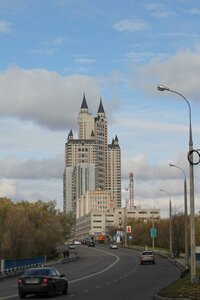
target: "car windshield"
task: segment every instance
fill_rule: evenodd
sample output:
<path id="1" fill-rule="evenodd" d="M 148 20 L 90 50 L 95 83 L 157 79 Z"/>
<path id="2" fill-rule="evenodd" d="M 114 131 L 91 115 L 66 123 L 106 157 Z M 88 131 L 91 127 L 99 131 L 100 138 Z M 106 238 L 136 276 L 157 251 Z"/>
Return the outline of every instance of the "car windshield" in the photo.
<path id="1" fill-rule="evenodd" d="M 29 269 L 31 270 L 27 270 L 24 274 L 26 276 L 49 276 L 50 274 L 50 269 Z"/>

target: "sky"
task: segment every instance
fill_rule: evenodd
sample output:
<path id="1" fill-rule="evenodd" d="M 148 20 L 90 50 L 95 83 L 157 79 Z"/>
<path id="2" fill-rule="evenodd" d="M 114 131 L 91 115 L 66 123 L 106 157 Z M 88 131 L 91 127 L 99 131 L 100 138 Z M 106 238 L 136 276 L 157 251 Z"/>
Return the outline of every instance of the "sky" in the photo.
<path id="1" fill-rule="evenodd" d="M 74 138 L 78 137 L 78 116 L 84 92 L 89 110 L 93 115 L 97 114 L 100 98 L 102 99 L 108 122 L 108 130 L 109 144 L 117 133 L 121 149 L 122 167 L 122 195 L 123 203 L 128 197 L 129 173 L 134 172 L 134 204 L 143 208 L 160 208 L 162 218 L 169 216 L 169 201 L 171 197 L 173 213 L 181 213 L 184 209 L 183 186 L 185 173 L 189 190 L 189 164 L 187 159 L 189 136 L 189 107 L 183 97 L 169 91 L 160 92 L 156 89 L 159 83 L 184 96 L 190 105 L 194 149 L 200 149 L 200 0 L 164 0 L 160 1 L 132 0 L 0 0 L 0 197 L 10 197 L 14 202 L 23 200 L 34 201 L 40 200 L 47 201 L 56 200 L 57 208 L 62 209 L 62 196 L 65 145 L 69 131 L 73 130 Z M 200 211 L 200 163 L 194 166 L 195 194 L 195 212 Z M 175 167 L 170 167 L 169 162 L 179 166 L 183 171 Z"/>

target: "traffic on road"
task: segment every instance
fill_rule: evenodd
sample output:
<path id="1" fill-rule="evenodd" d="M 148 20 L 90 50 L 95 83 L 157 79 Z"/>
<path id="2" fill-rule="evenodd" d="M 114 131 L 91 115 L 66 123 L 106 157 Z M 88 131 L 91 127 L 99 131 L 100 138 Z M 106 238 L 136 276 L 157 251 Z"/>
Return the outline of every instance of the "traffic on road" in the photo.
<path id="1" fill-rule="evenodd" d="M 67 297 L 64 289 L 59 294 L 55 293 L 52 298 L 64 299 L 69 298 L 80 300 L 105 300 L 110 299 L 121 300 L 122 298 L 128 300 L 141 300 L 153 299 L 154 295 L 162 288 L 179 278 L 180 274 L 180 270 L 166 259 L 159 256 L 156 257 L 156 264 L 146 264 L 141 267 L 140 260 L 140 252 L 126 248 L 118 247 L 117 251 L 113 251 L 109 246 L 97 245 L 94 247 L 89 247 L 86 245 L 76 245 L 76 252 L 79 257 L 79 259 L 69 263 L 56 262 L 56 266 L 51 266 L 57 270 L 61 274 L 65 274 L 68 281 Z M 19 295 L 18 276 L 14 276 L 0 281 L 0 300 L 12 299 L 14 300 L 19 299 Z M 25 295 L 27 299 L 43 299 L 48 296 L 38 293 L 36 294 Z"/>

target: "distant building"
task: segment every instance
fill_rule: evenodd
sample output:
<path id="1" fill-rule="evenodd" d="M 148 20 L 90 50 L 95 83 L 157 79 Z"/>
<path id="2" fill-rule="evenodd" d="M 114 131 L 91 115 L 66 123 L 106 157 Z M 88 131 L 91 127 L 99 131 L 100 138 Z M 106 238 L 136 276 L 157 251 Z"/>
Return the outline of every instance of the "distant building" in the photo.
<path id="1" fill-rule="evenodd" d="M 78 139 L 74 139 L 72 130 L 70 130 L 65 147 L 65 165 L 63 177 L 63 212 L 71 212 L 78 217 L 88 210 L 86 203 L 87 195 L 93 191 L 93 195 L 102 191 L 102 195 L 98 197 L 105 197 L 106 194 L 107 203 L 104 205 L 108 208 L 113 207 L 121 207 L 121 152 L 117 135 L 110 145 L 108 142 L 108 130 L 107 121 L 101 98 L 96 118 L 95 116 L 94 118 L 89 111 L 85 95 L 84 93 L 81 107 L 78 118 L 79 131 L 79 135 Z M 95 206 L 100 206 L 97 199 Z"/>
<path id="2" fill-rule="evenodd" d="M 112 208 L 114 208 L 114 201 L 112 197 L 112 193 L 108 191 L 96 190 L 94 191 L 89 191 L 87 192 L 78 199 L 77 198 L 76 213 L 76 218 L 78 219 L 91 212 L 105 212 Z"/>
<path id="3" fill-rule="evenodd" d="M 85 95 L 84 94 L 78 118 L 78 139 L 74 138 L 72 130 L 69 132 L 65 146 L 65 165 L 63 177 L 63 211 L 67 213 L 70 212 L 76 217 L 76 224 L 73 230 L 77 239 L 83 239 L 88 236 L 96 238 L 103 237 L 113 228 L 123 230 L 127 219 L 138 219 L 143 220 L 156 219 L 160 218 L 160 210 L 142 209 L 135 206 L 131 209 L 121 208 L 121 151 L 117 135 L 113 138 L 111 143 L 108 145 L 108 128 L 107 121 L 101 98 L 96 118 L 93 117 L 89 111 Z"/>
<path id="4" fill-rule="evenodd" d="M 121 153 L 119 143 L 117 136 L 115 136 L 115 139 L 113 139 L 111 144 L 108 145 L 108 155 L 107 180 L 107 189 L 110 190 L 113 196 L 115 203 L 114 202 L 114 207 L 121 207 Z"/>
<path id="5" fill-rule="evenodd" d="M 99 236 L 104 236 L 109 235 L 110 231 L 113 227 L 118 230 L 125 231 L 125 226 L 128 225 L 127 221 L 131 219 L 141 220 L 145 221 L 150 220 L 156 220 L 160 218 L 160 209 L 136 209 L 114 208 L 104 212 L 98 211 L 92 211 L 84 215 L 77 219 L 76 226 L 76 238 L 81 240 L 88 236 L 92 237 L 97 240 Z"/>

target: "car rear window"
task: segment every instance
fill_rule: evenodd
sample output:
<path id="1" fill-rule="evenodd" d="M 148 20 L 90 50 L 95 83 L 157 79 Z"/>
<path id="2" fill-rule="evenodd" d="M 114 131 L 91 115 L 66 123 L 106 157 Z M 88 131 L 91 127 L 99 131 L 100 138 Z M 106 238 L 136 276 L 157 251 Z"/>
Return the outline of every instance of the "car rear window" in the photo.
<path id="1" fill-rule="evenodd" d="M 146 251 L 142 253 L 144 254 L 142 255 L 152 255 L 154 254 L 150 251 Z"/>
<path id="2" fill-rule="evenodd" d="M 50 269 L 29 269 L 31 270 L 27 270 L 24 274 L 26 276 L 48 276 L 50 273 Z"/>

